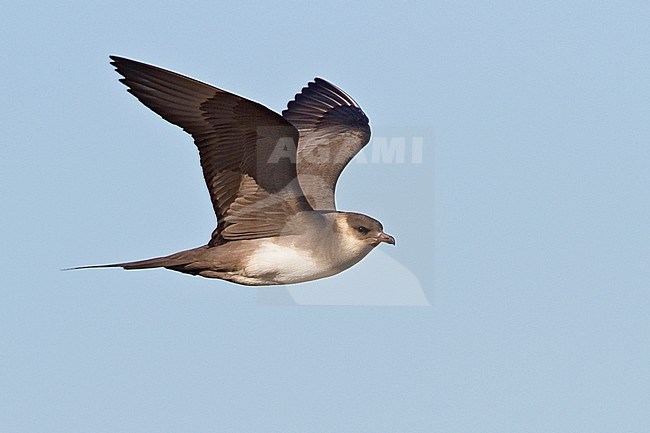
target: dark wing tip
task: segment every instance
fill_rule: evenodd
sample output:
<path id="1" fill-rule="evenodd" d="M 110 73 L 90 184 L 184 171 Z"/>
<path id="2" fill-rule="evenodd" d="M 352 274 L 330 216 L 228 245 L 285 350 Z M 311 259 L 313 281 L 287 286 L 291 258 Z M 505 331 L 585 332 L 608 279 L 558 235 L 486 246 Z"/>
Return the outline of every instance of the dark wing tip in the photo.
<path id="1" fill-rule="evenodd" d="M 139 61 L 120 56 L 114 55 L 108 55 L 111 60 L 111 64 L 115 65 L 119 63 L 141 63 Z"/>
<path id="2" fill-rule="evenodd" d="M 150 65 L 145 64 L 134 60 L 114 55 L 110 55 L 109 57 L 111 60 L 110 64 L 114 67 L 116 72 L 124 77 L 119 79 L 120 82 L 124 84 L 128 87 L 129 86 L 127 76 L 130 72 L 132 73 L 137 70 L 146 70 Z"/>
<path id="3" fill-rule="evenodd" d="M 320 77 L 316 77 L 313 81 L 308 83 L 288 104 L 286 109 L 282 112 L 283 117 L 300 129 L 309 129 L 327 125 L 335 127 L 345 127 L 358 130 L 369 137 L 370 133 L 369 120 L 356 101 L 340 88 Z"/>
<path id="4" fill-rule="evenodd" d="M 117 69 L 123 64 L 132 63 L 140 63 L 136 61 L 126 58 L 119 56 L 113 55 L 109 55 L 110 63 L 113 66 Z"/>
<path id="5" fill-rule="evenodd" d="M 352 107 L 361 108 L 354 99 L 340 88 L 328 81 L 324 79 L 319 77 L 315 77 L 313 82 L 307 85 L 317 91 L 329 93 L 330 97 L 334 96 L 341 99 L 346 103 L 344 105 L 354 106 Z"/>

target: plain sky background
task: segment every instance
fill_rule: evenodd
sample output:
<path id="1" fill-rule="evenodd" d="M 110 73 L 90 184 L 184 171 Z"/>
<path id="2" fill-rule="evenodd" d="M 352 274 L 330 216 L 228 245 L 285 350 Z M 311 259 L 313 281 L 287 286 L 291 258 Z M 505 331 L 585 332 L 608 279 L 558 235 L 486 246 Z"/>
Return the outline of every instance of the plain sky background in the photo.
<path id="1" fill-rule="evenodd" d="M 647 432 L 650 421 L 650 41 L 648 2 L 387 2 L 350 4 L 341 2 L 20 2 L 3 4 L 0 31 L 1 54 L 0 261 L 0 432 L 15 432 L 618 432 Z M 420 164 L 353 164 L 345 171 L 338 193 L 340 207 L 375 215 L 399 241 L 394 249 L 383 245 L 353 270 L 325 281 L 333 288 L 384 290 L 382 257 L 390 257 L 416 275 L 431 306 L 270 306 L 255 289 L 163 271 L 58 271 L 69 266 L 149 257 L 203 244 L 215 224 L 192 141 L 179 129 L 164 122 L 127 93 L 108 63 L 108 54 L 117 54 L 164 66 L 256 100 L 278 111 L 313 76 L 323 76 L 347 90 L 363 107 L 376 131 L 386 127 L 409 138 L 417 129 L 429 131 Z"/>

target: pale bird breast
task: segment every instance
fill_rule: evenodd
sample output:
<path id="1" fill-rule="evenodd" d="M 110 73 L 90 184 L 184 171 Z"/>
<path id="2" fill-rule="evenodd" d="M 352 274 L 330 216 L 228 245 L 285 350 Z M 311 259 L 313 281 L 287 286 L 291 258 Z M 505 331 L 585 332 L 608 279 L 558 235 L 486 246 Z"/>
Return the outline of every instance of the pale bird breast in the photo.
<path id="1" fill-rule="evenodd" d="M 245 274 L 251 276 L 258 276 L 267 275 L 271 276 L 279 282 L 284 283 L 298 282 L 316 278 L 326 272 L 325 266 L 321 263 L 314 259 L 313 255 L 306 251 L 290 247 L 278 245 L 271 242 L 260 245 L 249 258 L 244 268 Z"/>

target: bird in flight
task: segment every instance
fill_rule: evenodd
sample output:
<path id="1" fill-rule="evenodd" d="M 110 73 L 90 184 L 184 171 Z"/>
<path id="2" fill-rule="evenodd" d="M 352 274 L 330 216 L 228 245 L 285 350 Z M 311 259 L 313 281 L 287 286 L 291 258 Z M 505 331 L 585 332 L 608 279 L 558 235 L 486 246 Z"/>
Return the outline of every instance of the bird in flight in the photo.
<path id="1" fill-rule="evenodd" d="M 164 119 L 180 127 L 192 136 L 198 149 L 203 173 L 217 219 L 217 226 L 206 245 L 166 256 L 139 261 L 79 267 L 74 269 L 109 267 L 132 269 L 162 268 L 252 286 L 300 283 L 334 275 L 356 264 L 380 243 L 396 244 L 394 238 L 384 232 L 381 222 L 360 213 L 336 211 L 335 186 L 345 165 L 369 142 L 370 130 L 367 116 L 353 99 L 339 88 L 319 77 L 302 89 L 280 115 L 258 103 L 168 70 L 117 56 L 111 56 L 112 64 L 131 94 Z"/>

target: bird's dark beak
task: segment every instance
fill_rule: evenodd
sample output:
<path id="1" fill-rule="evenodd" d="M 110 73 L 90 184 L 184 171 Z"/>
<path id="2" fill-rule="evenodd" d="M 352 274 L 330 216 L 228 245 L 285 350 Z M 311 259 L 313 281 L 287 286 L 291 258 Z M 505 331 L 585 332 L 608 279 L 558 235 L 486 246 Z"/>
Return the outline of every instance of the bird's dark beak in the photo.
<path id="1" fill-rule="evenodd" d="M 394 237 L 383 232 L 382 232 L 377 236 L 377 240 L 380 242 L 384 242 L 393 245 L 395 245 L 395 241 Z"/>

